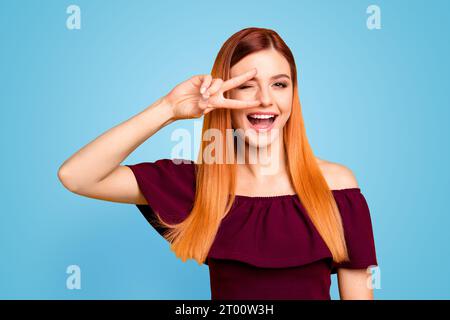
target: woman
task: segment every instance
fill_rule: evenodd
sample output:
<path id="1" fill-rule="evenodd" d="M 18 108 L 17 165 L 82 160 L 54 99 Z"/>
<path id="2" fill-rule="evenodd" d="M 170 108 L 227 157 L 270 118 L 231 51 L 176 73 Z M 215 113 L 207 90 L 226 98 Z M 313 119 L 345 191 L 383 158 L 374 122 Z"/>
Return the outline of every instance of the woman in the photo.
<path id="1" fill-rule="evenodd" d="M 224 44 L 219 52 L 210 75 L 198 75 L 186 80 L 140 113 L 104 133 L 65 161 L 57 174 L 65 187 L 75 193 L 97 199 L 136 204 L 148 220 L 171 244 L 171 248 L 181 260 L 192 259 L 209 265 L 212 299 L 330 299 L 331 274 L 337 273 L 340 299 L 374 299 L 367 268 L 377 264 L 369 209 L 352 172 L 344 166 L 315 157 L 307 140 L 298 94 L 296 65 L 291 50 L 274 30 L 260 28 L 246 28 L 232 35 Z M 160 129 L 176 120 L 197 118 L 204 116 L 201 144 L 197 162 L 166 159 L 129 165 L 121 165 L 128 155 Z M 235 133 L 230 141 L 227 134 L 231 130 Z"/>

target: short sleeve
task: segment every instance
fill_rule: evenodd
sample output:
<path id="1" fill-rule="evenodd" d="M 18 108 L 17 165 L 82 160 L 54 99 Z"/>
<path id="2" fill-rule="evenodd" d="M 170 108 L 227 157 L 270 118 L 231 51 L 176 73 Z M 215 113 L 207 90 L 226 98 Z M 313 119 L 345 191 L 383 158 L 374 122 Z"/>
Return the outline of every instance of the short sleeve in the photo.
<path id="1" fill-rule="evenodd" d="M 164 222 L 171 223 L 179 223 L 188 216 L 192 209 L 195 196 L 195 164 L 192 160 L 180 159 L 160 159 L 153 162 L 145 162 L 134 164 L 126 164 L 132 171 L 139 187 L 148 204 L 144 205 L 138 204 L 136 206 L 144 216 L 149 223 L 162 235 L 166 229 L 156 224 L 157 218 L 155 214 L 157 212 Z"/>
<path id="2" fill-rule="evenodd" d="M 369 267 L 378 265 L 376 254 L 371 217 L 367 201 L 359 188 L 350 188 L 352 189 L 335 190 L 335 199 L 341 214 L 347 248 L 349 256 L 349 261 L 340 263 L 332 262 L 332 266 L 331 273 L 337 273 L 337 268 L 341 267 L 345 268 L 360 269 L 365 269 Z"/>

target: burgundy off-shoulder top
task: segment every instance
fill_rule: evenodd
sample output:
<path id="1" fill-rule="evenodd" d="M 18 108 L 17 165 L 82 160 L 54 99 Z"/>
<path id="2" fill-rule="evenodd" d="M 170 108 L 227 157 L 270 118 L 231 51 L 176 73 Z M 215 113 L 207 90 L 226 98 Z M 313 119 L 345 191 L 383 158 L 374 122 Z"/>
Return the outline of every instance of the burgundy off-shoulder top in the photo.
<path id="1" fill-rule="evenodd" d="M 342 218 L 350 262 L 337 264 L 333 261 L 332 254 L 309 218 L 297 195 L 259 196 L 236 195 L 231 211 L 222 221 L 205 263 L 209 267 L 211 296 L 212 300 L 225 299 L 330 299 L 331 274 L 336 274 L 339 267 L 364 269 L 378 265 L 376 255 L 370 212 L 366 201 L 359 188 L 332 190 Z M 163 220 L 170 223 L 180 222 L 189 215 L 194 203 L 196 165 L 194 161 L 183 159 L 160 159 L 153 162 L 146 162 L 125 165 L 132 170 L 142 193 L 147 201 L 148 205 L 136 205 L 150 224 L 162 235 L 165 230 L 155 224 L 157 211 Z"/>

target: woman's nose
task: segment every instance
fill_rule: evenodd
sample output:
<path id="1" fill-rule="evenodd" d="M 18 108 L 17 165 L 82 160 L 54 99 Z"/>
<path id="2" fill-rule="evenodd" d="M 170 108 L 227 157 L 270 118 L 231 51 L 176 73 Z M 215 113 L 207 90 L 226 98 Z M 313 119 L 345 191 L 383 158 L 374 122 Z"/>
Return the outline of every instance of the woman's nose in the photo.
<path id="1" fill-rule="evenodd" d="M 262 105 L 266 106 L 270 106 L 272 103 L 272 98 L 269 89 L 265 88 L 260 88 L 258 91 L 257 97 L 261 102 Z"/>

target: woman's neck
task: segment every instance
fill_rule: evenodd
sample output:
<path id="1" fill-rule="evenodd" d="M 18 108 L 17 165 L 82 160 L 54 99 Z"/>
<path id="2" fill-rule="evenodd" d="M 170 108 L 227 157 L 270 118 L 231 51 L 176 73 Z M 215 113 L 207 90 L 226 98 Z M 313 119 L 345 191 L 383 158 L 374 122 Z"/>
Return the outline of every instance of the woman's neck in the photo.
<path id="1" fill-rule="evenodd" d="M 287 161 L 282 135 L 276 139 L 269 145 L 263 148 L 259 148 L 245 143 L 245 163 L 238 166 L 238 172 L 257 181 L 268 182 L 272 180 L 276 177 L 282 176 L 287 174 Z"/>

